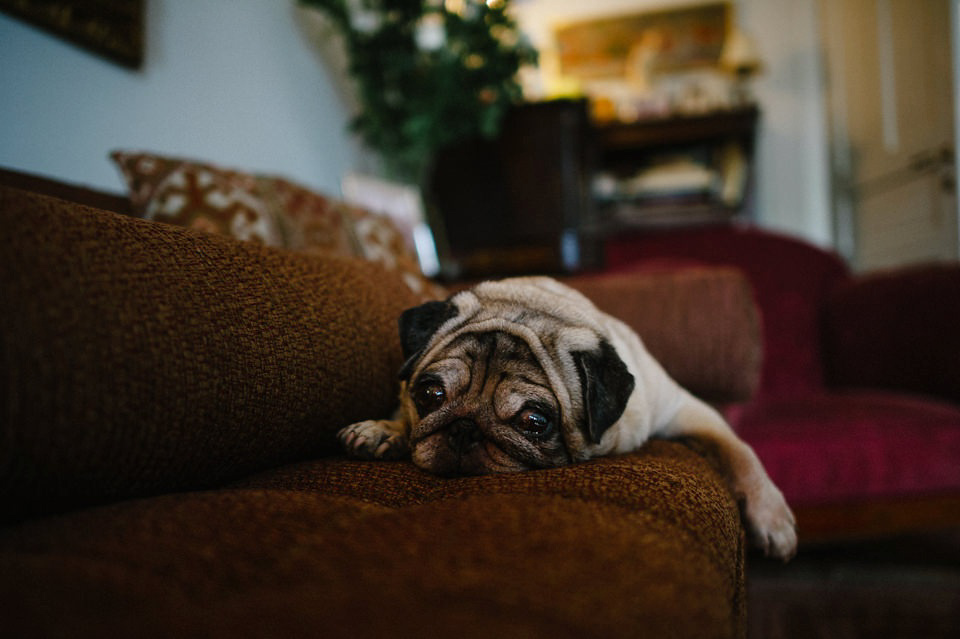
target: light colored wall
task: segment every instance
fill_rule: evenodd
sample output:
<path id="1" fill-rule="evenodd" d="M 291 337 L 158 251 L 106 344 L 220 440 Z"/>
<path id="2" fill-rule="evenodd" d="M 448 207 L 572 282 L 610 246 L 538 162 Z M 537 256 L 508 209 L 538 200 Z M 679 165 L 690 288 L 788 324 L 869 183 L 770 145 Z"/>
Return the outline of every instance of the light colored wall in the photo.
<path id="1" fill-rule="evenodd" d="M 124 187 L 106 154 L 116 148 L 151 150 L 212 161 L 228 166 L 282 174 L 329 192 L 338 192 L 341 175 L 360 160 L 356 144 L 344 130 L 348 116 L 322 61 L 298 25 L 294 2 L 253 0 L 147 0 L 146 60 L 142 71 L 129 71 L 0 13 L 0 165 L 117 191 Z"/>
<path id="2" fill-rule="evenodd" d="M 834 246 L 834 236 L 830 201 L 828 132 L 823 67 L 816 0 L 741 0 L 736 3 L 741 24 L 756 40 L 766 66 L 765 72 L 756 80 L 756 94 L 764 114 L 758 147 L 757 184 L 758 214 L 760 222 L 767 227 L 802 236 L 823 246 Z"/>
<path id="3" fill-rule="evenodd" d="M 370 162 L 344 130 L 349 115 L 335 80 L 298 23 L 294 2 L 245 0 L 148 0 L 146 66 L 139 72 L 128 71 L 0 14 L 0 164 L 108 189 L 121 190 L 120 178 L 105 156 L 113 148 L 138 148 L 211 160 L 228 166 L 283 174 L 329 192 L 337 192 L 342 173 Z M 795 233 L 827 246 L 831 241 L 824 115 L 814 0 L 740 0 L 735 3 L 740 23 L 757 41 L 767 67 L 755 86 L 764 113 L 758 151 L 757 221 L 770 228 Z M 685 0 L 524 0 L 514 3 L 522 24 L 535 40 L 543 37 L 553 21 L 690 3 Z"/>
<path id="4" fill-rule="evenodd" d="M 754 89 L 763 113 L 757 152 L 757 221 L 765 227 L 801 236 L 824 246 L 832 245 L 833 238 L 829 199 L 829 179 L 827 133 L 816 6 L 816 0 L 738 0 L 733 3 L 737 24 L 755 39 L 766 69 L 755 83 Z M 696 4 L 694 0 L 523 0 L 515 5 L 518 19 L 532 40 L 541 46 L 548 42 L 553 25 L 619 13 L 674 7 Z"/>

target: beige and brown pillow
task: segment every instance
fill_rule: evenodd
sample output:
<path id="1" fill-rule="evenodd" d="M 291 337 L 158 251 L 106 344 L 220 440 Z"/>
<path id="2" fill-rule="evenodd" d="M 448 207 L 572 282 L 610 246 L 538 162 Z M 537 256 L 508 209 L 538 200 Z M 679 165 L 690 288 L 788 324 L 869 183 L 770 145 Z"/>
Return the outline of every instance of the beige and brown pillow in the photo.
<path id="1" fill-rule="evenodd" d="M 127 182 L 133 208 L 143 218 L 230 236 L 237 239 L 254 241 L 270 246 L 282 246 L 282 240 L 277 219 L 259 193 L 255 176 L 236 171 L 224 170 L 208 165 L 148 154 L 115 152 L 112 156 L 119 166 Z"/>
<path id="2" fill-rule="evenodd" d="M 286 179 L 223 168 L 207 163 L 144 152 L 115 151 L 111 155 L 125 177 L 134 209 L 144 218 L 203 230 L 300 252 L 334 254 L 358 257 L 375 262 L 400 273 L 405 283 L 420 297 L 426 299 L 443 296 L 442 289 L 422 274 L 416 257 L 391 219 L 315 192 Z"/>

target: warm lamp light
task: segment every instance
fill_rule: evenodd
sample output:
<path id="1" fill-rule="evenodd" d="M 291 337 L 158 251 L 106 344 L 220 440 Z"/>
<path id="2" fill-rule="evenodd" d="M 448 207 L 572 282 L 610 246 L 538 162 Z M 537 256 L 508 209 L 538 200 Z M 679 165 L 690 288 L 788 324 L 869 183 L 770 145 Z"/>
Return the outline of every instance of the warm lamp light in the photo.
<path id="1" fill-rule="evenodd" d="M 745 73 L 750 74 L 759 72 L 762 68 L 762 63 L 754 40 L 742 31 L 735 28 L 726 39 L 720 57 L 720 65 L 732 72 L 739 74 Z"/>
<path id="2" fill-rule="evenodd" d="M 762 71 L 763 64 L 754 40 L 742 31 L 738 29 L 733 29 L 726 38 L 719 62 L 720 66 L 730 72 L 734 77 L 734 84 L 731 97 L 734 103 L 740 105 L 752 102 L 752 97 L 749 91 L 748 84 L 752 76 Z"/>

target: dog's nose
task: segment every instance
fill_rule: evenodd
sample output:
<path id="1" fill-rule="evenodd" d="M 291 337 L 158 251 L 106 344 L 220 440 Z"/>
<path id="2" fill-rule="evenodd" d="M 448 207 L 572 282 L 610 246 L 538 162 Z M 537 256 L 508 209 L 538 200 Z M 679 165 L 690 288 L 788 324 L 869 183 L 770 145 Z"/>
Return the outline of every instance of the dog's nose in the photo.
<path id="1" fill-rule="evenodd" d="M 477 445 L 484 438 L 477 424 L 474 420 L 467 418 L 462 418 L 454 421 L 448 428 L 448 440 L 451 447 L 459 453 L 463 453 Z"/>

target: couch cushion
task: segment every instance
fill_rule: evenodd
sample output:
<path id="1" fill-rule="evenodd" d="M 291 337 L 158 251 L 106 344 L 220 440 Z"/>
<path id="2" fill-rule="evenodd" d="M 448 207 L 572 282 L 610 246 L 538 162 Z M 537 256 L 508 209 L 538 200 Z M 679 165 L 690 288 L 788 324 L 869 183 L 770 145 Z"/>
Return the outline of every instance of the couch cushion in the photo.
<path id="1" fill-rule="evenodd" d="M 0 286 L 4 297 L 0 309 L 0 516 L 9 519 L 92 502 L 209 485 L 259 469 L 322 452 L 337 428 L 361 418 L 388 414 L 395 399 L 396 371 L 401 363 L 395 317 L 418 300 L 396 275 L 364 260 L 294 253 L 100 211 L 21 191 L 0 188 Z"/>
<path id="2" fill-rule="evenodd" d="M 847 502 L 853 504 L 877 499 L 957 493 L 960 487 L 960 407 L 924 398 L 880 392 L 851 391 L 812 395 L 797 400 L 761 402 L 745 408 L 743 414 L 731 416 L 737 432 L 752 445 L 772 478 L 792 505 L 803 505 Z"/>
<path id="3" fill-rule="evenodd" d="M 766 397 L 789 397 L 822 390 L 824 385 L 821 346 L 821 315 L 825 297 L 833 287 L 844 280 L 848 272 L 842 260 L 836 255 L 799 240 L 754 228 L 730 227 L 713 227 L 617 236 L 606 243 L 606 257 L 611 269 L 634 268 L 637 263 L 650 259 L 678 258 L 738 267 L 746 274 L 752 284 L 761 313 L 764 342 L 764 363 L 758 395 Z"/>
<path id="4" fill-rule="evenodd" d="M 637 637 L 741 637 L 744 625 L 743 539 L 736 504 L 709 463 L 682 445 L 658 440 L 635 454 L 551 470 L 450 480 L 426 475 L 407 462 L 352 462 L 334 458 L 307 462 L 256 476 L 229 489 L 151 498 L 29 523 L 0 532 L 0 595 L 9 612 L 4 621 L 7 632 L 41 635 L 69 627 L 71 636 L 208 637 L 263 636 L 294 637 Z"/>
<path id="5" fill-rule="evenodd" d="M 825 358 L 831 384 L 841 387 L 882 388 L 934 395 L 960 404 L 960 265 L 957 261 L 938 264 L 915 265 L 858 276 L 837 287 L 829 297 L 824 316 Z"/>
<path id="6" fill-rule="evenodd" d="M 671 263 L 609 275 L 573 277 L 565 281 L 586 295 L 602 310 L 624 321 L 640 335 L 647 349 L 681 385 L 705 400 L 715 402 L 732 402 L 750 399 L 758 387 L 762 360 L 762 347 L 758 315 L 748 280 L 738 269 Z"/>

